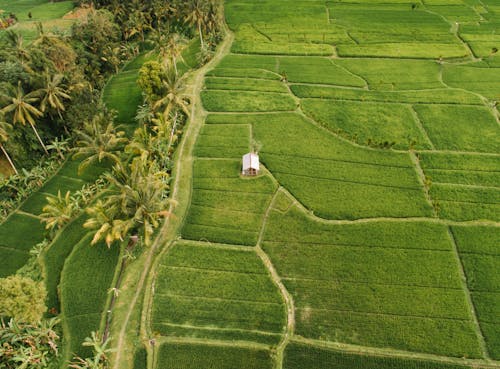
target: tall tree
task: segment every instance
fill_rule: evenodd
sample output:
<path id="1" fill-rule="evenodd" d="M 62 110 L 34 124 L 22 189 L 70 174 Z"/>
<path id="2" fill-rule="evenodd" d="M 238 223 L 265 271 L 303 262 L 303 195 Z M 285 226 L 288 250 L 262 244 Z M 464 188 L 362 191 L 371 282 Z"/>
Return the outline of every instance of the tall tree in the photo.
<path id="1" fill-rule="evenodd" d="M 163 80 L 162 81 L 164 92 L 164 96 L 153 104 L 153 108 L 156 109 L 163 108 L 163 112 L 165 119 L 169 119 L 170 114 L 175 110 L 179 109 L 189 116 L 189 108 L 190 102 L 188 97 L 185 92 L 186 88 L 186 77 L 177 75 L 174 69 L 170 67 L 166 72 Z"/>
<path id="2" fill-rule="evenodd" d="M 207 0 L 189 0 L 185 2 L 184 8 L 185 16 L 184 21 L 190 25 L 197 28 L 199 34 L 202 51 L 205 47 L 203 33 L 206 29 L 208 20 L 207 5 Z"/>
<path id="3" fill-rule="evenodd" d="M 2 99 L 6 101 L 6 103 L 0 112 L 6 115 L 11 113 L 13 124 L 20 124 L 24 125 L 28 122 L 33 130 L 38 140 L 46 153 L 48 155 L 48 151 L 39 134 L 35 126 L 36 122 L 34 118 L 43 116 L 43 113 L 33 105 L 40 100 L 39 91 L 33 91 L 27 94 L 25 94 L 19 81 L 17 88 L 11 86 L 7 89 L 7 93 L 2 95 Z"/>
<path id="4" fill-rule="evenodd" d="M 124 240 L 127 235 L 141 235 L 146 246 L 150 245 L 154 230 L 159 226 L 161 218 L 167 216 L 168 199 L 166 198 L 167 182 L 162 180 L 163 176 L 169 177 L 167 173 L 159 171 L 155 162 L 150 162 L 146 156 L 140 156 L 133 159 L 130 165 L 115 166 L 112 173 L 107 173 L 106 177 L 110 184 L 112 191 L 104 200 L 88 210 L 90 219 L 85 223 L 84 227 L 98 229 L 92 242 L 95 243 L 104 238 L 109 247 L 114 241 Z"/>
<path id="5" fill-rule="evenodd" d="M 63 83 L 64 76 L 61 74 L 55 74 L 51 76 L 47 70 L 45 76 L 44 86 L 38 90 L 41 96 L 40 109 L 42 112 L 46 112 L 47 107 L 54 109 L 62 120 L 61 112 L 65 110 L 65 106 L 62 100 L 67 100 L 71 99 L 70 95 L 69 95 L 67 90 L 64 88 Z"/>
<path id="6" fill-rule="evenodd" d="M 98 163 L 108 160 L 112 163 L 116 164 L 120 164 L 120 153 L 128 140 L 125 136 L 125 132 L 117 130 L 113 123 L 113 116 L 107 112 L 100 112 L 90 121 L 85 122 L 82 130 L 77 130 L 76 133 L 78 138 L 76 152 L 74 158 L 85 157 L 79 167 L 79 171 L 81 171 L 91 164 Z"/>
<path id="7" fill-rule="evenodd" d="M 8 139 L 9 137 L 8 131 L 13 127 L 2 119 L 4 118 L 0 116 L 0 150 L 1 150 L 8 161 L 15 174 L 19 174 L 10 156 L 3 145 Z"/>

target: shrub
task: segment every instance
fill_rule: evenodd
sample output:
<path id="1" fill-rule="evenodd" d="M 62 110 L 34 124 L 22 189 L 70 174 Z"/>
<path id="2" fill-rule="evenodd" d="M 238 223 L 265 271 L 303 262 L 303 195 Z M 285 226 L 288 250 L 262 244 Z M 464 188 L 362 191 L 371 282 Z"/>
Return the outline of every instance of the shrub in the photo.
<path id="1" fill-rule="evenodd" d="M 44 312 L 46 311 L 45 300 L 47 294 L 43 283 L 33 281 L 32 279 L 15 275 L 0 280 L 0 316 L 9 317 L 21 322 L 35 323 L 40 321 Z"/>

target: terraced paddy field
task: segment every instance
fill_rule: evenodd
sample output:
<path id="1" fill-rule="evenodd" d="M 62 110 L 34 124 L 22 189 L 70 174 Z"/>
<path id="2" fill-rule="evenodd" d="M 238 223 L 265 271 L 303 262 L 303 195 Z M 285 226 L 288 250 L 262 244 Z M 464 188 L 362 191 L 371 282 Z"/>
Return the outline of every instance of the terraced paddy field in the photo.
<path id="1" fill-rule="evenodd" d="M 37 31 L 36 27 L 37 23 L 41 23 L 45 31 L 56 32 L 65 34 L 69 34 L 71 26 L 74 22 L 74 18 L 65 15 L 69 14 L 74 8 L 76 4 L 72 1 L 63 1 L 35 0 L 0 0 L 0 9 L 4 11 L 4 15 L 13 14 L 17 17 L 18 21 L 15 25 L 9 28 L 18 32 L 23 36 L 25 40 L 29 42 L 35 39 L 37 35 Z M 3 31 L 0 31 L 0 38 L 2 37 Z"/>
<path id="2" fill-rule="evenodd" d="M 500 123 L 497 102 L 500 97 L 499 45 L 500 7 L 496 0 L 363 0 L 301 1 L 279 0 L 226 0 L 225 17 L 234 38 L 229 52 L 206 74 L 201 97 L 203 121 L 188 163 L 192 162 L 191 195 L 178 240 L 166 244 L 151 278 L 152 293 L 145 301 L 150 307 L 143 322 L 159 344 L 148 348 L 150 364 L 156 369 L 204 368 L 353 369 L 398 368 L 459 369 L 500 367 L 500 263 Z M 253 178 L 240 176 L 242 155 L 258 147 L 262 174 Z M 141 353 L 135 367 L 144 368 L 145 356 Z"/>

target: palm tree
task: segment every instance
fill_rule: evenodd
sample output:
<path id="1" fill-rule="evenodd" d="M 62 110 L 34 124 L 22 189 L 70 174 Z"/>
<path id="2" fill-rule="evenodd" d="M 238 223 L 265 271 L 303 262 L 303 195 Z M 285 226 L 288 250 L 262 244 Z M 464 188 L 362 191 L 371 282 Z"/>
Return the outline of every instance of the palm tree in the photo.
<path id="1" fill-rule="evenodd" d="M 207 11 L 206 2 L 203 0 L 188 0 L 185 5 L 185 17 L 184 22 L 189 24 L 194 27 L 198 29 L 201 45 L 201 49 L 204 49 L 203 30 L 206 27 L 208 19 L 207 16 Z"/>
<path id="2" fill-rule="evenodd" d="M 153 104 L 153 109 L 157 109 L 161 107 L 165 107 L 163 113 L 166 120 L 172 111 L 180 108 L 188 117 L 190 113 L 188 108 L 190 103 L 185 91 L 186 86 L 185 83 L 186 79 L 185 76 L 178 76 L 172 68 L 165 73 L 165 78 L 162 82 L 165 93 L 164 97 L 160 99 Z"/>
<path id="3" fill-rule="evenodd" d="M 60 229 L 72 219 L 79 207 L 71 197 L 70 191 L 67 191 L 64 198 L 59 190 L 57 196 L 50 195 L 46 197 L 47 203 L 43 208 L 43 212 L 40 216 L 42 221 L 46 223 L 46 228 L 52 232 L 55 228 Z"/>
<path id="4" fill-rule="evenodd" d="M 117 127 L 114 126 L 112 117 L 105 113 L 101 112 L 96 115 L 90 122 L 86 122 L 82 130 L 76 130 L 78 137 L 76 152 L 74 158 L 86 157 L 79 166 L 79 173 L 89 165 L 97 162 L 99 163 L 108 160 L 115 164 L 120 164 L 120 153 L 124 146 L 128 141 L 123 131 L 117 131 Z"/>
<path id="5" fill-rule="evenodd" d="M 38 90 L 41 95 L 40 111 L 45 112 L 48 105 L 52 108 L 56 110 L 60 118 L 62 119 L 61 111 L 65 111 L 65 107 L 63 101 L 65 99 L 70 100 L 71 98 L 62 84 L 64 77 L 62 74 L 55 74 L 52 76 L 49 75 L 48 71 L 46 71 L 45 78 L 45 83 L 44 87 Z"/>
<path id="6" fill-rule="evenodd" d="M 5 33 L 5 38 L 8 44 L 13 50 L 21 64 L 27 69 L 30 70 L 30 68 L 26 64 L 31 60 L 31 56 L 28 50 L 24 45 L 24 40 L 22 35 L 12 30 L 7 30 Z"/>
<path id="7" fill-rule="evenodd" d="M 11 158 L 3 145 L 3 143 L 7 141 L 9 137 L 8 131 L 13 127 L 2 119 L 4 118 L 0 118 L 0 149 L 3 153 L 8 161 L 15 174 L 19 174 Z"/>
<path id="8" fill-rule="evenodd" d="M 101 240 L 105 241 L 109 248 L 114 241 L 122 239 L 122 234 L 116 225 L 115 218 L 118 213 L 116 205 L 110 204 L 109 201 L 104 202 L 99 198 L 94 205 L 87 208 L 86 211 L 90 218 L 84 223 L 84 227 L 87 228 L 97 230 L 90 244 L 94 245 Z"/>
<path id="9" fill-rule="evenodd" d="M 7 104 L 0 111 L 2 114 L 12 113 L 12 121 L 15 125 L 19 123 L 25 125 L 27 121 L 32 128 L 38 140 L 46 153 L 48 155 L 48 151 L 37 131 L 35 127 L 35 117 L 42 117 L 43 113 L 32 104 L 39 101 L 39 91 L 33 91 L 27 94 L 25 94 L 21 86 L 20 80 L 18 83 L 17 89 L 11 86 L 7 89 L 8 93 L 3 95 L 3 98 L 7 100 Z"/>
<path id="10" fill-rule="evenodd" d="M 106 177 L 112 189 L 108 196 L 103 200 L 99 200 L 94 207 L 88 210 L 90 217 L 84 226 L 88 228 L 98 229 L 92 241 L 93 245 L 103 238 L 109 247 L 115 241 L 124 240 L 127 235 L 137 236 L 142 235 L 145 246 L 150 245 L 152 235 L 159 224 L 161 218 L 169 214 L 166 210 L 168 202 L 166 195 L 168 186 L 162 177 L 168 177 L 168 173 L 163 173 L 157 169 L 157 164 L 148 160 L 146 156 L 135 157 L 129 166 L 115 166 L 112 173 L 107 173 Z"/>
<path id="11" fill-rule="evenodd" d="M 179 61 L 185 63 L 182 54 L 186 44 L 186 40 L 182 36 L 177 33 L 172 33 L 167 39 L 165 48 L 161 48 L 159 52 L 159 56 L 166 71 L 167 70 L 173 67 L 177 76 L 178 73 L 177 64 Z"/>

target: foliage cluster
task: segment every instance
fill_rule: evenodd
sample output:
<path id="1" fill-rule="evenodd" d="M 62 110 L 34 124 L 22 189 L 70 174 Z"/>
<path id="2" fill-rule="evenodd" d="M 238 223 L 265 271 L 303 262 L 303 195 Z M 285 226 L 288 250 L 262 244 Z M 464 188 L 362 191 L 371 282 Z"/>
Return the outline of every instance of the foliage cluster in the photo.
<path id="1" fill-rule="evenodd" d="M 7 369 L 32 369 L 55 368 L 52 364 L 54 359 L 58 354 L 58 345 L 59 337 L 56 331 L 56 326 L 59 320 L 53 319 L 31 324 L 25 324 L 17 322 L 12 319 L 7 322 L 1 321 L 0 326 L 0 341 L 2 344 L 0 347 L 0 367 Z"/>

